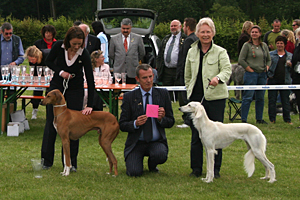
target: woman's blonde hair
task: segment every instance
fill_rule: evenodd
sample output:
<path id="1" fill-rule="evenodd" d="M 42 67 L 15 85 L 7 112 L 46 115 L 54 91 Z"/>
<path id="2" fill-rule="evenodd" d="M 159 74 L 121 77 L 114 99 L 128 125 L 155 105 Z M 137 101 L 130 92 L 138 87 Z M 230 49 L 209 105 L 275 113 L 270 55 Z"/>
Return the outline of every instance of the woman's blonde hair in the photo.
<path id="1" fill-rule="evenodd" d="M 281 35 L 287 38 L 287 40 L 293 43 L 294 45 L 296 41 L 295 40 L 294 33 L 291 31 L 287 29 L 284 29 L 281 31 Z"/>
<path id="2" fill-rule="evenodd" d="M 34 44 L 33 46 L 31 46 L 26 49 L 24 57 L 28 59 L 28 56 L 33 57 L 37 59 L 37 64 L 40 64 L 42 61 L 43 56 L 42 51 L 38 49 Z"/>
<path id="3" fill-rule="evenodd" d="M 241 33 L 247 33 L 248 35 L 248 30 L 251 29 L 252 25 L 253 27 L 253 22 L 249 21 L 245 21 L 243 25 Z"/>
<path id="4" fill-rule="evenodd" d="M 196 26 L 196 34 L 197 36 L 201 26 L 205 24 L 209 26 L 212 30 L 213 35 L 217 34 L 216 33 L 215 27 L 214 23 L 212 19 L 208 17 L 207 17 L 200 19 L 197 25 Z"/>
<path id="5" fill-rule="evenodd" d="M 95 50 L 97 51 L 93 51 L 91 55 L 91 61 L 93 70 L 97 67 L 97 63 L 96 59 L 98 59 L 103 53 L 103 51 L 99 50 Z"/>

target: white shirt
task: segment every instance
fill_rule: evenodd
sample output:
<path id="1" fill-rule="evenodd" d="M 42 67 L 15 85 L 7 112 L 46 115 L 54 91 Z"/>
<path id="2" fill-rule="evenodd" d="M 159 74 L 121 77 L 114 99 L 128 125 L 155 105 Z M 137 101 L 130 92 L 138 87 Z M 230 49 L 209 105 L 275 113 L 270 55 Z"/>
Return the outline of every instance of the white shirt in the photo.
<path id="1" fill-rule="evenodd" d="M 173 47 L 171 55 L 171 59 L 170 63 L 167 63 L 166 60 L 167 53 L 171 43 L 173 39 L 173 37 L 174 35 L 171 36 L 166 44 L 165 50 L 164 52 L 164 56 L 165 66 L 167 66 L 169 68 L 176 68 L 177 66 L 178 59 L 179 53 L 179 45 L 181 34 L 181 32 L 179 32 L 176 36 L 175 42 Z"/>

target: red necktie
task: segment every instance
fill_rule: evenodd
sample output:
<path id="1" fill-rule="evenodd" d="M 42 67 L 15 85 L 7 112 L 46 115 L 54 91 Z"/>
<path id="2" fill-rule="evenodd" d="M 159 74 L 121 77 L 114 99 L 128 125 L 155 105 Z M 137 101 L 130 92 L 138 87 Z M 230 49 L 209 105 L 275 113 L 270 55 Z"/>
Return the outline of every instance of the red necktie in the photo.
<path id="1" fill-rule="evenodd" d="M 124 47 L 127 54 L 128 49 L 127 40 L 127 39 L 126 37 L 124 41 Z"/>

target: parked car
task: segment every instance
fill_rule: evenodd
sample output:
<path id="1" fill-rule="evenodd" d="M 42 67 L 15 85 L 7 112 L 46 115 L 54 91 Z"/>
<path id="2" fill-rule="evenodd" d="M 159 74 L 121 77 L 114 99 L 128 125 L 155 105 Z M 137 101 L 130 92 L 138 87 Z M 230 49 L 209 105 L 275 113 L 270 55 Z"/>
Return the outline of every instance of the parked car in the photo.
<path id="1" fill-rule="evenodd" d="M 146 54 L 144 58 L 143 62 L 150 64 L 155 69 L 155 60 L 158 54 L 159 49 L 161 45 L 161 41 L 160 38 L 153 34 L 154 26 L 155 28 L 155 23 L 157 16 L 156 12 L 152 10 L 136 8 L 110 8 L 106 9 L 99 10 L 95 12 L 97 21 L 98 19 L 103 23 L 105 32 L 112 37 L 121 32 L 121 22 L 123 18 L 130 18 L 133 23 L 132 27 L 131 32 L 141 35 L 145 46 L 145 50 Z"/>

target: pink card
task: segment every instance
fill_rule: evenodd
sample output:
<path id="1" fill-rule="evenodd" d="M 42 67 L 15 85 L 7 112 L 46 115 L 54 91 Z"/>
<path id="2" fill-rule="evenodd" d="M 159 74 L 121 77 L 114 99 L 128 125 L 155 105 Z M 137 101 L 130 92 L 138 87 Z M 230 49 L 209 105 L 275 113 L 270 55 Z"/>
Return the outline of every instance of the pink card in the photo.
<path id="1" fill-rule="evenodd" d="M 159 105 L 157 105 L 147 104 L 146 111 L 147 118 L 148 117 L 158 118 L 158 113 Z"/>

